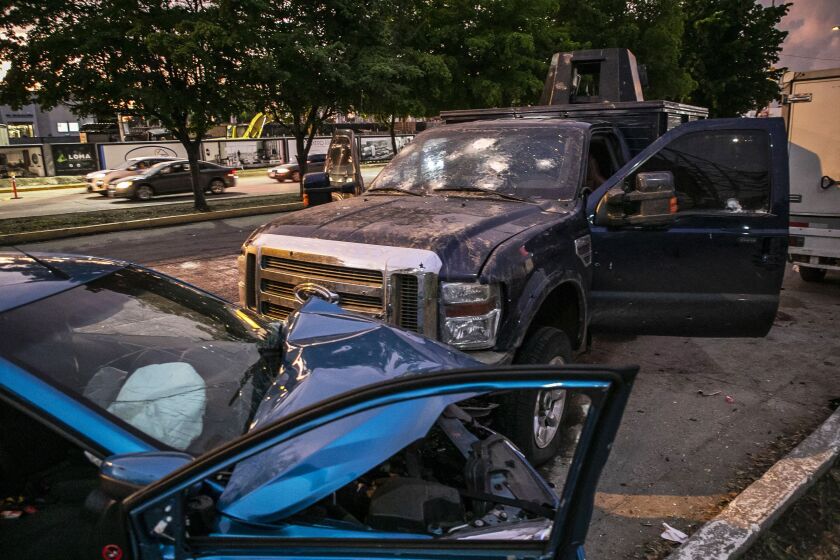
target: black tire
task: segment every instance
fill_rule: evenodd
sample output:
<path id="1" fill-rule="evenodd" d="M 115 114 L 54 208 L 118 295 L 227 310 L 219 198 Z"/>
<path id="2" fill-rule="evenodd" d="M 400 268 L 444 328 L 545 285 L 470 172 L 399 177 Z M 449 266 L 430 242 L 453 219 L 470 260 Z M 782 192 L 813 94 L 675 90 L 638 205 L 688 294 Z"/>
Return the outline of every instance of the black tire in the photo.
<path id="1" fill-rule="evenodd" d="M 147 201 L 152 199 L 154 195 L 154 191 L 151 186 L 147 185 L 141 185 L 136 188 L 135 194 L 135 199 L 143 201 Z"/>
<path id="2" fill-rule="evenodd" d="M 498 431 L 508 437 L 523 453 L 533 466 L 539 466 L 550 460 L 558 453 L 565 438 L 564 436 L 566 420 L 570 418 L 570 400 L 565 390 L 551 391 L 516 391 L 502 397 L 497 414 L 495 425 Z M 568 337 L 562 330 L 552 327 L 540 327 L 530 335 L 516 357 L 515 363 L 524 364 L 555 364 L 570 363 L 572 358 L 572 348 Z M 558 411 L 558 404 L 562 399 L 562 408 Z"/>
<path id="3" fill-rule="evenodd" d="M 300 182 L 301 178 L 300 172 L 296 171 L 292 173 L 291 180 L 293 182 Z"/>
<path id="4" fill-rule="evenodd" d="M 219 179 L 215 179 L 209 184 L 209 189 L 212 194 L 223 194 L 225 190 L 225 185 L 223 181 Z"/>
<path id="5" fill-rule="evenodd" d="M 825 278 L 827 271 L 826 269 L 807 267 L 800 265 L 799 269 L 799 273 L 802 280 L 806 282 L 820 282 Z"/>

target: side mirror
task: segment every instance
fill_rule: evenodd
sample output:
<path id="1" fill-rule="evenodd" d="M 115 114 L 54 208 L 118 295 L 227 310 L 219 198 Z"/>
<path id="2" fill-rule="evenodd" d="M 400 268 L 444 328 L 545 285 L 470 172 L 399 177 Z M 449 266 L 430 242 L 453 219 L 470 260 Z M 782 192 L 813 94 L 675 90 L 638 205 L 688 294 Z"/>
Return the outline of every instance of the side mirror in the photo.
<path id="1" fill-rule="evenodd" d="M 618 186 L 607 192 L 596 209 L 596 223 L 613 227 L 624 226 L 664 226 L 672 223 L 678 208 L 675 192 L 673 174 L 669 171 L 664 172 L 646 172 L 637 174 L 635 189 L 626 192 Z"/>
<path id="2" fill-rule="evenodd" d="M 308 173 L 303 176 L 301 184 L 303 201 L 305 207 L 313 206 L 323 204 L 331 201 L 331 192 L 329 176 L 326 172 L 317 172 L 313 173 Z"/>
<path id="3" fill-rule="evenodd" d="M 151 452 L 135 453 L 111 456 L 103 461 L 100 467 L 100 490 L 109 498 L 121 500 L 139 489 L 160 479 L 177 469 L 193 461 L 193 457 L 187 453 L 175 452 L 155 451 Z"/>

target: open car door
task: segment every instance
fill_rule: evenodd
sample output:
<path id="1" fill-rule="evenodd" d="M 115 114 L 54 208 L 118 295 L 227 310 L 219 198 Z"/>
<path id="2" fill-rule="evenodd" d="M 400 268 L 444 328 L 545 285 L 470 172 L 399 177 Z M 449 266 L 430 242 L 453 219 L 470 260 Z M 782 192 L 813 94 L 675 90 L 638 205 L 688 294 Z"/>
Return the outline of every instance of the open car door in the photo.
<path id="1" fill-rule="evenodd" d="M 593 248 L 592 329 L 637 334 L 693 336 L 765 336 L 774 321 L 785 267 L 788 236 L 788 160 L 783 119 L 736 119 L 695 120 L 667 132 L 609 179 L 587 199 Z"/>
<path id="2" fill-rule="evenodd" d="M 290 327 L 298 332 L 296 364 L 324 360 L 310 375 L 339 365 L 329 363 L 343 353 L 344 368 L 333 372 L 347 383 L 345 392 L 318 400 L 317 392 L 292 389 L 293 398 L 284 399 L 284 387 L 296 381 L 284 371 L 257 412 L 253 429 L 243 437 L 183 465 L 167 476 L 112 504 L 105 512 L 93 548 L 120 559 L 199 558 L 310 558 L 351 559 L 399 557 L 403 559 L 473 557 L 488 559 L 580 558 L 592 511 L 597 479 L 606 461 L 635 377 L 636 368 L 601 368 L 592 366 L 477 368 L 431 373 L 407 373 L 356 388 L 361 377 L 377 375 L 379 361 L 397 343 L 401 356 L 420 364 L 445 348 L 425 339 L 356 317 L 331 304 L 321 303 L 316 310 L 322 321 Z M 571 438 L 552 467 L 553 485 L 549 485 L 487 417 L 489 398 L 512 391 L 570 391 L 586 402 L 584 417 L 576 421 L 580 438 Z M 103 480 L 111 489 L 122 464 L 141 471 L 144 454 L 110 458 L 103 468 Z M 159 453 L 145 454 L 150 466 L 173 460 Z M 348 341 L 364 352 L 349 354 Z"/>
<path id="3" fill-rule="evenodd" d="M 361 161 L 358 143 L 352 130 L 336 130 L 327 151 L 324 172 L 320 173 L 308 173 L 303 177 L 302 185 L 305 206 L 312 206 L 359 195 L 364 189 L 364 183 L 360 165 Z"/>

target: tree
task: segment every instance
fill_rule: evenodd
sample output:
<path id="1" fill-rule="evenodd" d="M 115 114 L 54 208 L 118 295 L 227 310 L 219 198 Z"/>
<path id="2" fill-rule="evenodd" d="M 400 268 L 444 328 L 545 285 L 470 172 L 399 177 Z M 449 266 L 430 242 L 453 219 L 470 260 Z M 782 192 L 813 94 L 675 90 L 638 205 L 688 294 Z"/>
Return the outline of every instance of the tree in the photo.
<path id="1" fill-rule="evenodd" d="M 576 46 L 569 38 L 567 30 L 552 20 L 558 4 L 557 0 L 511 0 L 504 2 L 481 0 L 430 0 L 418 3 L 414 32 L 418 36 L 416 49 L 442 57 L 451 74 L 451 83 L 445 96 L 439 98 L 431 109 L 473 108 L 532 104 L 539 99 L 552 53 L 561 50 L 570 50 Z"/>
<path id="2" fill-rule="evenodd" d="M 432 115 L 448 93 L 451 80 L 451 74 L 442 55 L 427 52 L 426 36 L 420 32 L 418 23 L 424 15 L 423 3 L 416 0 L 386 0 L 378 36 L 369 40 L 368 47 L 362 53 L 358 64 L 361 89 L 360 103 L 355 108 L 358 112 L 375 117 L 378 121 L 387 125 L 390 133 L 393 153 L 397 153 L 395 133 L 395 120 L 409 116 L 423 117 Z"/>
<path id="3" fill-rule="evenodd" d="M 71 0 L 17 0 L 0 13 L 0 59 L 11 60 L 12 66 L 0 84 L 0 102 L 16 106 L 34 101 L 48 108 L 67 103 L 79 115 L 121 112 L 157 120 L 179 140 L 187 152 L 191 170 L 195 207 L 201 211 L 209 210 L 199 182 L 198 165 L 201 139 L 217 120 L 238 110 L 244 80 L 238 61 L 243 51 L 233 30 L 250 18 L 252 3 L 248 0 L 92 0 L 81 3 Z"/>
<path id="4" fill-rule="evenodd" d="M 698 85 L 688 98 L 692 103 L 708 107 L 712 117 L 738 116 L 750 110 L 764 107 L 779 95 L 778 81 L 783 70 L 774 68 L 787 32 L 778 30 L 776 26 L 789 9 L 790 4 L 765 7 L 752 0 L 685 0 L 684 5 L 688 23 L 683 40 L 684 46 L 681 62 L 690 72 Z"/>
<path id="5" fill-rule="evenodd" d="M 340 111 L 345 111 L 360 100 L 360 91 L 358 62 L 371 37 L 376 37 L 376 28 L 381 25 L 381 15 L 376 5 L 366 0 L 315 0 L 264 0 L 260 3 L 261 25 L 251 45 L 255 55 L 245 62 L 250 68 L 247 74 L 255 76 L 249 95 L 254 108 L 273 114 L 277 120 L 288 124 L 295 139 L 301 174 L 306 173 L 306 160 L 314 138 L 320 128 Z"/>

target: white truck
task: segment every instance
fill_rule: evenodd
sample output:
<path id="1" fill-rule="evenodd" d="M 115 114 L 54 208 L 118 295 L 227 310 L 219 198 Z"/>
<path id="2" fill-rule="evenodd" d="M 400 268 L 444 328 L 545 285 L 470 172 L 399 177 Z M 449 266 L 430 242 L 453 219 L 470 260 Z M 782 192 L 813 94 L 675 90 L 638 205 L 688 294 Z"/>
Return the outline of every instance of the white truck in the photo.
<path id="1" fill-rule="evenodd" d="M 840 271 L 840 68 L 802 72 L 788 72 L 783 77 L 783 114 L 787 127 L 790 163 L 790 208 L 789 253 L 791 261 L 798 267 L 801 278 L 810 282 L 823 280 L 829 270 Z"/>

